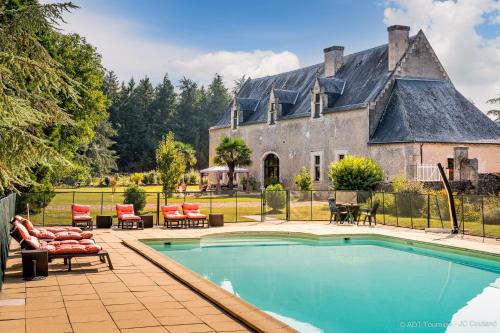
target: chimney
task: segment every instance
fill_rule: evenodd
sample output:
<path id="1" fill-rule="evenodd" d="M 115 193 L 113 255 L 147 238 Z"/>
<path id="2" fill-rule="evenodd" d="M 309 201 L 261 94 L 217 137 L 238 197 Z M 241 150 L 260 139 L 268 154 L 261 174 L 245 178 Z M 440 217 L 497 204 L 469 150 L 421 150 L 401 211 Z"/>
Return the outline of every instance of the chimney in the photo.
<path id="1" fill-rule="evenodd" d="M 324 49 L 324 73 L 325 77 L 334 76 L 338 70 L 343 64 L 343 60 L 344 46 L 332 46 Z"/>
<path id="2" fill-rule="evenodd" d="M 409 44 L 409 36 L 410 26 L 394 25 L 387 27 L 388 35 L 388 69 L 391 71 L 395 69 L 396 65 L 399 61 L 405 52 Z"/>

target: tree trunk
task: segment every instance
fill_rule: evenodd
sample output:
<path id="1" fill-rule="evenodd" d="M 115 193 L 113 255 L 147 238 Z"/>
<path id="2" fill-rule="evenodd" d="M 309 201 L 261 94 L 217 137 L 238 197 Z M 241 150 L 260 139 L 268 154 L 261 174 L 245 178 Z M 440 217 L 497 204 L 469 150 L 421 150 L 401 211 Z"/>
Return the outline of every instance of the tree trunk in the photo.
<path id="1" fill-rule="evenodd" d="M 229 189 L 232 190 L 233 188 L 234 171 L 234 167 L 228 166 L 228 178 L 229 176 L 228 185 Z"/>

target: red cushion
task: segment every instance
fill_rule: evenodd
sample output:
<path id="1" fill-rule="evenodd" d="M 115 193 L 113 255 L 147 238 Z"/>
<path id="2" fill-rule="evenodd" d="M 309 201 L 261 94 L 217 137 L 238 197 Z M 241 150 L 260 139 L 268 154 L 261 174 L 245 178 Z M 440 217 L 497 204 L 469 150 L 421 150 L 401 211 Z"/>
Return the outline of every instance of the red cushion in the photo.
<path id="1" fill-rule="evenodd" d="M 140 217 L 133 214 L 121 214 L 121 216 L 119 216 L 119 219 L 123 221 L 142 220 L 141 219 Z"/>
<path id="2" fill-rule="evenodd" d="M 172 214 L 176 212 L 178 213 L 180 211 L 180 207 L 176 205 L 164 205 L 160 207 L 162 208 L 161 209 L 163 213 L 163 214 L 172 213 Z"/>
<path id="3" fill-rule="evenodd" d="M 91 239 L 93 237 L 93 233 L 88 231 L 84 231 L 80 233 L 82 239 Z"/>
<path id="4" fill-rule="evenodd" d="M 122 219 L 122 215 L 125 214 L 134 215 L 134 208 L 132 204 L 116 204 L 116 209 L 117 215 L 119 219 Z"/>
<path id="5" fill-rule="evenodd" d="M 53 239 L 55 238 L 55 234 L 47 230 L 43 229 L 33 228 L 30 233 L 31 235 L 36 237 L 40 239 Z"/>
<path id="6" fill-rule="evenodd" d="M 14 226 L 16 229 L 21 239 L 22 238 L 24 240 L 30 240 L 31 238 L 31 237 L 28 231 L 24 225 L 17 221 L 14 221 Z"/>
<path id="7" fill-rule="evenodd" d="M 203 214 L 197 213 L 187 213 L 187 218 L 190 219 L 206 219 L 207 217 L 208 216 Z"/>
<path id="8" fill-rule="evenodd" d="M 91 244 L 89 245 L 85 245 L 85 252 L 88 253 L 97 253 L 101 250 L 101 246 L 100 246 L 96 244 Z"/>
<path id="9" fill-rule="evenodd" d="M 168 220 L 182 220 L 186 218 L 186 215 L 176 214 L 164 214 L 164 218 Z"/>
<path id="10" fill-rule="evenodd" d="M 73 215 L 73 220 L 76 221 L 88 221 L 92 220 L 92 217 L 91 216 L 86 214 L 81 214 L 83 215 Z"/>
<path id="11" fill-rule="evenodd" d="M 23 216 L 17 215 L 15 216 L 15 220 L 19 222 L 29 231 L 30 231 L 34 228 L 32 222 L 27 219 L 22 217 Z"/>
<path id="12" fill-rule="evenodd" d="M 54 254 L 55 252 L 56 247 L 54 245 L 48 244 L 46 244 L 41 248 L 44 249 L 48 250 L 49 255 L 50 254 Z"/>
<path id="13" fill-rule="evenodd" d="M 68 231 L 81 233 L 82 231 L 80 228 L 76 227 L 48 227 L 44 229 L 54 233 L 64 232 L 68 232 Z M 40 229 L 42 229 L 41 227 Z"/>
<path id="14" fill-rule="evenodd" d="M 88 205 L 72 204 L 72 212 L 73 216 L 78 215 L 90 215 L 90 206 Z"/>
<path id="15" fill-rule="evenodd" d="M 55 254 L 72 254 L 85 253 L 86 251 L 86 245 L 72 244 L 66 244 L 64 245 L 56 246 L 55 249 Z"/>
<path id="16" fill-rule="evenodd" d="M 35 237 L 31 237 L 29 240 L 23 239 L 22 242 L 25 247 L 29 249 L 36 250 L 40 249 L 41 248 L 41 244 L 39 240 Z"/>
<path id="17" fill-rule="evenodd" d="M 57 241 L 62 240 L 80 240 L 83 238 L 81 234 L 82 233 L 79 233 L 67 231 L 68 232 L 60 232 L 55 234 L 55 238 L 53 238 Z"/>
<path id="18" fill-rule="evenodd" d="M 69 245 L 73 244 L 74 245 L 92 245 L 96 243 L 93 240 L 89 239 L 84 239 L 80 240 L 70 240 L 54 241 L 49 243 L 54 246 Z"/>

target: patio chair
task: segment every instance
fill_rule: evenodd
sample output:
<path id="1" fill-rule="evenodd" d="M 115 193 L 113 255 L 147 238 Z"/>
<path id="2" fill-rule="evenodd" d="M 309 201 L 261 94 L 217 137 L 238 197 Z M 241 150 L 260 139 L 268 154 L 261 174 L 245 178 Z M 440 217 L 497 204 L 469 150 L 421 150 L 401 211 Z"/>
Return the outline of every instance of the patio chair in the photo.
<path id="1" fill-rule="evenodd" d="M 335 198 L 328 198 L 329 207 L 330 211 L 330 220 L 329 224 L 331 224 L 333 220 L 334 221 L 338 221 L 342 223 L 345 219 L 347 216 L 347 210 L 345 207 L 337 205 L 336 200 Z"/>
<path id="2" fill-rule="evenodd" d="M 200 205 L 196 203 L 184 203 L 182 207 L 183 207 L 183 213 L 186 215 L 188 224 L 191 227 L 200 227 L 200 223 L 201 223 L 201 227 L 209 226 L 208 221 L 208 216 L 200 213 Z"/>
<path id="3" fill-rule="evenodd" d="M 168 228 L 182 228 L 186 226 L 186 222 L 187 216 L 182 214 L 180 214 L 180 207 L 176 205 L 162 205 L 161 208 L 164 220 L 164 225 Z"/>
<path id="4" fill-rule="evenodd" d="M 93 226 L 93 223 L 92 218 L 90 214 L 90 205 L 72 204 L 71 208 L 72 212 L 72 226 L 75 227 L 80 227 L 81 224 L 85 230 L 86 229 L 92 230 Z"/>
<path id="5" fill-rule="evenodd" d="M 369 224 L 371 227 L 372 218 L 376 226 L 376 216 L 378 208 L 380 204 L 381 203 L 377 200 L 376 200 L 371 208 L 369 209 L 362 210 L 360 216 L 358 220 L 358 224 L 359 224 L 359 220 L 363 215 L 364 217 L 363 223 L 364 225 L 366 221 L 368 218 Z"/>
<path id="6" fill-rule="evenodd" d="M 144 229 L 144 225 L 141 217 L 136 215 L 135 216 L 134 207 L 132 204 L 116 204 L 116 209 L 118 220 L 118 229 L 121 225 L 122 229 L 128 228 L 127 229 L 134 227 L 134 223 L 137 227 L 137 229 Z"/>
<path id="7" fill-rule="evenodd" d="M 12 222 L 16 221 L 25 227 L 30 235 L 36 237 L 41 240 L 49 241 L 75 240 L 90 239 L 93 237 L 93 233 L 88 231 L 83 231 L 79 228 L 75 227 L 55 227 L 39 228 L 35 227 L 31 221 L 17 214 Z"/>
<path id="8" fill-rule="evenodd" d="M 64 259 L 64 263 L 68 265 L 68 269 L 70 272 L 72 268 L 71 263 L 72 258 L 77 257 L 99 257 L 100 261 L 104 263 L 107 260 L 109 267 L 112 271 L 113 267 L 108 252 L 99 245 L 96 244 L 95 241 L 90 239 L 76 240 L 55 241 L 49 243 L 30 235 L 27 229 L 18 221 L 14 221 L 12 230 L 10 232 L 11 236 L 19 242 L 22 250 L 47 250 L 49 261 L 59 258 Z"/>

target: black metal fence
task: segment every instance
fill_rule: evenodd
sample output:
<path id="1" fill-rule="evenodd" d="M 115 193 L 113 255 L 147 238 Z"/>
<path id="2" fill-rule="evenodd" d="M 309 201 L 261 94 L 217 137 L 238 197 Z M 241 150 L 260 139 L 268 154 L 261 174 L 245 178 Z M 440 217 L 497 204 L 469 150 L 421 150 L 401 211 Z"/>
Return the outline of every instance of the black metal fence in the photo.
<path id="1" fill-rule="evenodd" d="M 159 207 L 164 204 L 176 204 L 180 205 L 184 202 L 194 202 L 199 203 L 204 213 L 223 213 L 225 222 L 259 222 L 276 220 L 293 221 L 328 221 L 331 217 L 327 198 L 334 197 L 340 203 L 356 203 L 361 210 L 371 209 L 376 201 L 380 202 L 376 213 L 377 223 L 415 229 L 436 228 L 451 228 L 449 214 L 447 197 L 443 195 L 427 194 L 356 191 L 261 191 L 248 193 L 239 191 L 213 192 L 178 192 L 172 193 L 146 192 L 146 204 L 141 213 L 153 215 L 157 225 L 163 223 Z M 91 205 L 92 215 L 104 215 L 115 216 L 115 204 L 124 202 L 124 192 L 73 192 L 29 193 L 21 194 L 18 199 L 17 211 L 27 216 L 29 210 L 30 219 L 35 223 L 41 225 L 63 225 L 71 222 L 71 203 L 77 203 Z M 461 233 L 485 237 L 500 238 L 500 197 L 494 196 L 458 195 L 455 200 Z"/>
<path id="2" fill-rule="evenodd" d="M 6 269 L 6 264 L 9 252 L 10 240 L 10 236 L 9 232 L 10 228 L 10 222 L 14 216 L 15 209 L 16 195 L 12 194 L 8 196 L 0 199 L 0 290 L 2 287 L 4 278 L 4 274 Z"/>

